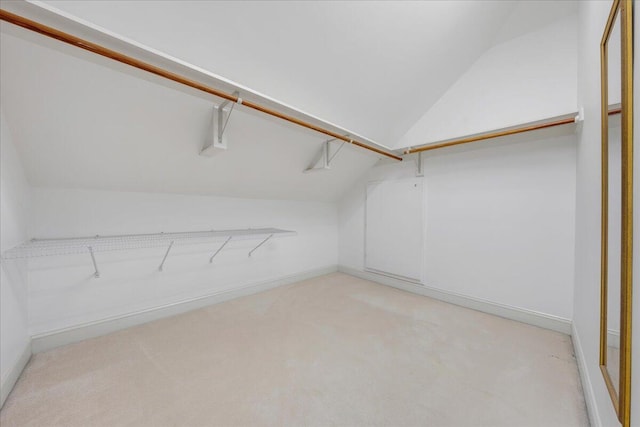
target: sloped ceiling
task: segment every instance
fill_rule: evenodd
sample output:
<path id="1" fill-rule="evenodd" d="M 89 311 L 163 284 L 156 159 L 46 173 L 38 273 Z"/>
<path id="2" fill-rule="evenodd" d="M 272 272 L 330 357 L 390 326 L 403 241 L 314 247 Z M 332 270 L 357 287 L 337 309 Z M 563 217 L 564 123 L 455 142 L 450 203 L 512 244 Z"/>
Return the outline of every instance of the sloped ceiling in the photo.
<path id="1" fill-rule="evenodd" d="M 514 1 L 353 2 L 293 2 L 147 1 L 105 2 L 53 1 L 33 3 L 58 9 L 247 86 L 273 98 L 390 146 L 497 40 L 513 37 L 517 28 L 508 22 L 527 19 Z M 301 174 L 322 144 L 323 136 L 236 108 L 228 128 L 230 150 L 212 159 L 197 156 L 210 128 L 212 102 L 159 79 L 3 23 L 0 50 L 0 102 L 31 183 L 36 186 L 229 195 L 240 197 L 336 201 L 379 157 L 347 145 L 335 159 L 331 172 Z M 547 8 L 537 19 L 545 21 L 558 10 Z"/>
<path id="2" fill-rule="evenodd" d="M 413 146 L 440 142 L 448 140 L 553 118 L 575 115 L 577 111 L 577 65 L 578 61 L 577 42 L 577 14 L 560 17 L 549 25 L 507 40 L 486 51 L 409 130 L 398 142 L 397 149 Z"/>
<path id="3" fill-rule="evenodd" d="M 225 195 L 239 197 L 331 201 L 379 159 L 354 147 L 346 146 L 334 160 L 330 171 L 307 174 L 302 173 L 315 156 L 324 138 L 320 135 L 236 108 L 226 129 L 230 149 L 212 158 L 198 156 L 210 130 L 213 102 L 159 81 L 154 77 L 82 51 L 3 24 L 0 42 L 0 97 L 2 108 L 31 185 L 45 187 L 97 189 Z"/>
<path id="4" fill-rule="evenodd" d="M 390 147 L 491 44 L 505 20 L 512 12 L 518 2 L 506 1 L 262 1 L 74 1 L 47 1 L 52 6 L 131 39 L 240 83 L 274 98 L 366 136 Z"/>

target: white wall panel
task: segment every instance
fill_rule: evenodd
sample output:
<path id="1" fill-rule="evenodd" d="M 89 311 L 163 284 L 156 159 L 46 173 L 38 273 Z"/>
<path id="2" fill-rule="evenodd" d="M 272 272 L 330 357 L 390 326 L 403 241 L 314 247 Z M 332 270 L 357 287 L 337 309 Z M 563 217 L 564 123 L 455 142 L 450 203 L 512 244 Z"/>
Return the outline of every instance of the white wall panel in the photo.
<path id="1" fill-rule="evenodd" d="M 424 224 L 423 179 L 413 179 L 381 181 L 368 183 L 366 201 L 365 267 L 370 270 L 386 273 L 416 281 L 422 281 L 422 272 L 424 237 Z"/>
<path id="2" fill-rule="evenodd" d="M 575 185 L 575 135 L 571 126 L 527 135 L 484 142 L 426 153 L 423 162 L 426 197 L 424 201 L 426 220 L 426 249 L 422 260 L 423 272 L 425 285 L 453 293 L 568 319 L 572 319 L 574 247 Z M 340 265 L 361 270 L 365 269 L 363 235 L 365 228 L 365 189 L 368 181 L 415 178 L 415 156 L 400 164 L 381 164 L 374 168 L 339 203 L 340 251 Z"/>
<path id="3" fill-rule="evenodd" d="M 27 312 L 28 308 L 27 295 L 26 265 L 22 262 L 7 261 L 3 259 L 1 269 L 0 292 L 0 379 L 3 387 L 8 386 L 7 382 L 26 348 L 30 344 L 30 339 L 27 329 Z M 27 237 L 29 198 L 29 187 L 22 169 L 22 165 L 12 141 L 12 136 L 3 114 L 0 110 L 1 183 L 0 222 L 0 250 L 5 251 L 25 241 Z M 3 398 L 8 391 L 2 390 Z"/>

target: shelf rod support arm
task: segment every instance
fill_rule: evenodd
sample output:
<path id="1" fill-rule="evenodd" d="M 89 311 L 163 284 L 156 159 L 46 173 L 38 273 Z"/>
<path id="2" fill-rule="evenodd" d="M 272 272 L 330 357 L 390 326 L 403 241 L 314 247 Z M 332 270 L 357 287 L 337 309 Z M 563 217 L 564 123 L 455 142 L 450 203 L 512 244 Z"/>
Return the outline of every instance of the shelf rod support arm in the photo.
<path id="1" fill-rule="evenodd" d="M 255 251 L 264 244 L 270 239 L 273 237 L 273 234 L 271 234 L 266 238 L 254 248 L 249 252 L 248 256 L 251 257 L 252 253 Z"/>
<path id="2" fill-rule="evenodd" d="M 211 264 L 213 260 L 218 254 L 229 242 L 232 238 L 232 236 L 229 236 L 225 241 L 216 251 L 210 258 L 209 263 Z"/>
<path id="3" fill-rule="evenodd" d="M 231 94 L 238 99 L 232 104 L 225 120 L 225 114 L 224 109 L 230 102 L 229 100 L 225 100 L 219 105 L 217 109 L 218 117 L 218 141 L 221 142 L 228 123 L 236 103 L 242 104 L 242 99 L 239 95 L 239 91 L 235 91 Z"/>
<path id="4" fill-rule="evenodd" d="M 342 149 L 347 142 L 343 142 L 332 155 L 330 151 L 330 143 L 337 140 L 337 138 L 333 138 L 324 141 L 319 151 L 316 155 L 311 163 L 303 172 L 304 173 L 326 170 L 331 169 L 331 163 L 338 154 Z M 321 167 L 317 165 L 321 163 Z M 349 137 L 346 134 L 345 137 Z"/>
<path id="5" fill-rule="evenodd" d="M 88 247 L 88 248 L 92 261 L 95 270 L 94 277 L 99 279 L 100 275 L 96 261 L 93 250 L 91 246 Z"/>
<path id="6" fill-rule="evenodd" d="M 159 271 L 163 272 L 163 266 L 173 245 L 175 241 L 171 241 L 167 250 L 159 267 Z"/>
<path id="7" fill-rule="evenodd" d="M 329 158 L 327 163 L 330 164 L 333 160 L 338 154 L 342 149 L 346 143 L 344 142 L 341 143 L 341 144 L 334 154 Z M 328 150 L 327 153 L 328 155 Z"/>

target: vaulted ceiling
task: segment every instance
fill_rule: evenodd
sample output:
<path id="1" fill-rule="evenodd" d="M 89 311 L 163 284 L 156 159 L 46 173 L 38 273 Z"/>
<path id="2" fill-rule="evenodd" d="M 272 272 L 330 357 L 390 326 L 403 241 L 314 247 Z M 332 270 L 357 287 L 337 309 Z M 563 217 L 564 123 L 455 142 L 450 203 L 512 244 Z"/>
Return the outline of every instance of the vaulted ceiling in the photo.
<path id="1" fill-rule="evenodd" d="M 303 174 L 325 137 L 239 108 L 232 113 L 225 131 L 230 148 L 214 157 L 202 157 L 199 153 L 211 130 L 213 103 L 173 85 L 167 86 L 157 78 L 64 45 L 27 34 L 22 30 L 11 29 L 2 33 L 0 71 L 2 108 L 31 185 L 49 187 L 228 195 L 240 197 L 288 199 L 335 200 L 346 183 L 352 182 L 378 160 L 377 156 L 364 153 L 354 147 L 345 147 L 334 160 L 331 171 Z"/>
<path id="2" fill-rule="evenodd" d="M 86 1 L 46 1 L 51 5 L 131 39 L 206 69 L 327 120 L 360 133 L 391 147 L 408 129 L 485 50 L 493 44 L 535 28 L 576 10 L 575 2 L 525 1 L 215 1 Z"/>
<path id="3" fill-rule="evenodd" d="M 100 2 L 52 1 L 33 5 L 66 12 L 123 36 L 247 86 L 287 104 L 390 146 L 426 111 L 487 48 L 527 30 L 513 21 L 538 21 L 541 26 L 556 18 L 576 11 L 572 2 L 542 2 L 528 14 L 529 3 L 498 1 L 468 2 L 215 2 L 156 1 Z M 210 130 L 212 101 L 159 79 L 3 23 L 0 50 L 0 102 L 32 186 L 39 186 L 230 195 L 234 196 L 334 201 L 379 158 L 351 146 L 339 153 L 329 172 L 302 174 L 326 137 L 238 108 L 228 124 L 229 150 L 212 159 L 197 155 Z"/>

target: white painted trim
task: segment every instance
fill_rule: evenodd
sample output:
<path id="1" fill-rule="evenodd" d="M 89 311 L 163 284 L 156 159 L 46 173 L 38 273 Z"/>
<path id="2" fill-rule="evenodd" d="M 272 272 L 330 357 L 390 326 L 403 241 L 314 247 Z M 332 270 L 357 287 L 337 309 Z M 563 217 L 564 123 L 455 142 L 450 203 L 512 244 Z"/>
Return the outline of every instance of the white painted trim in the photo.
<path id="1" fill-rule="evenodd" d="M 32 352 L 31 341 L 24 348 L 22 353 L 14 363 L 13 366 L 1 381 L 0 384 L 0 407 L 1 409 L 24 369 L 32 356 Z"/>
<path id="2" fill-rule="evenodd" d="M 571 335 L 572 320 L 556 316 L 521 308 L 501 304 L 477 298 L 459 294 L 423 285 L 418 285 L 414 283 L 384 275 L 363 271 L 340 265 L 338 271 L 378 283 L 439 300 L 517 321 Z"/>
<path id="3" fill-rule="evenodd" d="M 602 427 L 597 405 L 586 361 L 576 326 L 572 323 L 572 331 L 571 335 L 576 359 L 579 372 L 589 420 L 592 427 Z"/>
<path id="4" fill-rule="evenodd" d="M 337 266 L 334 265 L 282 277 L 278 279 L 255 283 L 237 288 L 225 290 L 194 298 L 187 299 L 166 305 L 91 322 L 32 336 L 32 346 L 33 353 L 38 353 L 65 345 L 108 334 L 113 332 L 159 319 L 174 316 L 189 311 L 241 297 L 254 294 L 281 286 L 332 273 L 337 271 Z"/>

